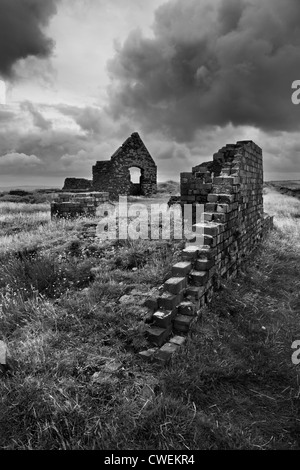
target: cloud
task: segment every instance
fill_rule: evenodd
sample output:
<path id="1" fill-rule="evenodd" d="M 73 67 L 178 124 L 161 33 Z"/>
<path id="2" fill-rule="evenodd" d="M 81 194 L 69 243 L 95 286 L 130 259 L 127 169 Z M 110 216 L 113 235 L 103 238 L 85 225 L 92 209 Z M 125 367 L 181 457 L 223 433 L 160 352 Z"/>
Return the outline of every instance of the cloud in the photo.
<path id="1" fill-rule="evenodd" d="M 6 122 L 12 120 L 14 117 L 14 113 L 10 111 L 6 110 L 4 110 L 0 108 L 0 122 Z"/>
<path id="2" fill-rule="evenodd" d="M 14 76 L 18 78 L 18 80 L 27 81 L 33 86 L 40 85 L 43 89 L 44 92 L 46 87 L 46 89 L 51 89 L 55 84 L 55 80 L 57 77 L 57 72 L 52 63 L 49 57 L 42 58 L 39 56 L 30 56 L 19 60 L 14 64 L 13 69 Z"/>
<path id="3" fill-rule="evenodd" d="M 94 106 L 87 106 L 83 107 L 60 104 L 55 106 L 56 110 L 65 115 L 71 117 L 74 121 L 85 133 L 93 135 L 96 139 L 120 136 L 120 137 L 129 135 L 135 130 L 125 118 L 119 117 L 117 125 L 106 107 L 102 108 Z"/>
<path id="4" fill-rule="evenodd" d="M 180 162 L 186 161 L 189 155 L 190 157 L 190 151 L 186 145 L 180 144 L 174 142 L 162 141 L 156 151 L 156 157 L 159 162 L 172 160 L 172 164 L 176 164 L 176 159 Z"/>
<path id="5" fill-rule="evenodd" d="M 15 148 L 18 153 L 33 154 L 38 155 L 43 160 L 54 165 L 59 160 L 62 155 L 77 153 L 79 149 L 86 147 L 88 143 L 87 138 L 67 129 L 61 129 L 63 130 L 34 131 L 28 132 L 25 134 L 18 134 Z"/>
<path id="6" fill-rule="evenodd" d="M 50 120 L 45 119 L 43 115 L 39 112 L 36 106 L 32 103 L 28 101 L 26 101 L 21 104 L 21 109 L 28 112 L 32 117 L 34 125 L 40 129 L 43 130 L 48 130 L 52 128 L 52 124 Z"/>
<path id="7" fill-rule="evenodd" d="M 28 162 L 37 163 L 36 158 L 43 164 L 32 167 L 32 174 L 62 177 L 73 176 L 91 177 L 92 166 L 98 160 L 109 158 L 134 129 L 129 131 L 126 123 L 116 127 L 112 121 L 101 108 L 91 107 L 81 107 L 62 105 L 37 105 L 30 102 L 23 102 L 19 108 L 10 113 L 0 112 L 0 123 L 3 119 L 4 126 L 1 122 L 0 135 L 0 148 L 1 168 L 0 175 L 8 171 L 10 175 L 20 176 L 21 162 Z M 72 124 L 72 120 L 66 119 L 65 115 L 78 122 L 81 127 Z M 48 115 L 52 116 L 53 120 L 47 119 Z M 55 122 L 58 118 L 59 124 L 58 128 Z"/>
<path id="8" fill-rule="evenodd" d="M 13 66 L 20 60 L 32 56 L 43 58 L 49 57 L 53 49 L 54 44 L 52 39 L 48 38 L 43 30 L 48 24 L 50 19 L 56 12 L 56 6 L 59 0 L 0 0 L 0 75 L 5 78 L 11 78 L 14 74 Z"/>
<path id="9" fill-rule="evenodd" d="M 192 140 L 197 130 L 214 126 L 253 126 L 269 131 L 278 130 L 282 131 L 299 129 L 300 120 L 299 109 L 291 103 L 291 83 L 299 77 L 300 11 L 298 0 L 229 0 L 188 0 L 184 2 L 177 0 L 168 2 L 157 9 L 153 26 L 154 38 L 144 37 L 140 30 L 133 31 L 122 46 L 116 46 L 115 57 L 107 63 L 111 81 L 109 89 L 110 111 L 114 118 L 124 116 L 140 124 L 146 132 L 160 131 L 171 138 L 184 142 Z"/>
<path id="10" fill-rule="evenodd" d="M 80 126 L 82 130 L 95 134 L 100 134 L 105 132 L 106 122 L 107 118 L 104 112 L 99 108 L 90 106 L 82 107 L 73 106 L 65 105 L 57 105 L 56 109 L 57 108 L 61 113 L 72 117 L 76 123 Z"/>
<path id="11" fill-rule="evenodd" d="M 28 155 L 21 153 L 10 153 L 0 157 L 0 167 L 2 175 L 9 174 L 16 168 L 19 174 L 21 170 L 23 174 L 27 172 L 31 173 L 34 167 L 41 165 L 42 163 L 40 159 L 34 155 Z"/>

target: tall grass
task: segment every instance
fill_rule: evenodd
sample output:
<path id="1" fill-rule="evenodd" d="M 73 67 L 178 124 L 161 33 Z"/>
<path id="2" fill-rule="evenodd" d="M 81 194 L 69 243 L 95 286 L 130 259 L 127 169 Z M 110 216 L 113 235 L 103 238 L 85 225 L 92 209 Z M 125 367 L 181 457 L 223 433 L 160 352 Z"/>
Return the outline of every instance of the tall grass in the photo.
<path id="1" fill-rule="evenodd" d="M 20 216 L 24 216 L 27 214 L 33 214 L 41 212 L 45 213 L 49 213 L 50 209 L 50 203 L 32 204 L 23 203 L 5 202 L 1 202 L 0 200 L 0 215 L 14 215 L 16 214 Z"/>
<path id="2" fill-rule="evenodd" d="M 144 364 L 135 353 L 146 347 L 144 333 L 146 312 L 135 296 L 128 304 L 121 301 L 123 295 L 132 296 L 133 290 L 147 293 L 162 283 L 171 265 L 178 259 L 181 245 L 175 243 L 142 241 L 101 244 L 78 238 L 82 221 L 57 221 L 8 237 L 5 247 L 1 247 L 0 333 L 10 348 L 15 360 L 13 373 L 0 379 L 0 449 L 146 449 L 183 451 L 190 449 L 299 449 L 299 369 L 291 363 L 292 341 L 300 338 L 299 318 L 300 254 L 298 233 L 299 227 L 300 201 L 269 191 L 265 196 L 265 210 L 275 216 L 275 228 L 236 280 L 224 283 L 191 331 L 185 345 L 167 367 L 162 369 L 154 364 Z M 54 292 L 44 287 L 48 284 L 57 284 L 58 290 Z M 93 266 L 91 279 L 85 278 Z M 74 277 L 84 283 L 71 283 Z"/>
<path id="3" fill-rule="evenodd" d="M 277 242 L 279 251 L 282 248 L 294 251 L 297 253 L 300 248 L 300 201 L 299 199 L 283 195 L 273 190 L 268 189 L 264 197 L 264 208 L 266 212 L 275 217 L 275 226 L 277 229 Z"/>

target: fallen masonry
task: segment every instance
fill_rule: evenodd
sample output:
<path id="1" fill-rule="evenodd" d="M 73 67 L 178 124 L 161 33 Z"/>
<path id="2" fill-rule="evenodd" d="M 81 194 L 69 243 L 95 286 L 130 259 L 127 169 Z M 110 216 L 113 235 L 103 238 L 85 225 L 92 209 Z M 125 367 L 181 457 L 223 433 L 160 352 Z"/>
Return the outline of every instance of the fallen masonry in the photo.
<path id="1" fill-rule="evenodd" d="M 65 192 L 63 193 L 59 193 L 55 201 L 51 203 L 51 217 L 66 218 L 73 218 L 81 216 L 95 217 L 97 213 L 97 209 L 100 205 L 109 201 L 109 193 L 94 192 L 84 193 Z"/>

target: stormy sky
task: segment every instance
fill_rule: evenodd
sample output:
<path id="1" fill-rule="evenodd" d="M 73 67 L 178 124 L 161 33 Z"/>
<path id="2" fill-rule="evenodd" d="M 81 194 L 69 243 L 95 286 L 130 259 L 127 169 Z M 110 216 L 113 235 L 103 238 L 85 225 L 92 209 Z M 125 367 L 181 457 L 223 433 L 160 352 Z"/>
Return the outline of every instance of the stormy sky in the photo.
<path id="1" fill-rule="evenodd" d="M 66 176 L 91 177 L 91 167 L 97 160 L 108 159 L 118 146 L 134 131 L 138 131 L 157 163 L 159 180 L 179 179 L 179 173 L 212 158 L 212 154 L 225 144 L 250 138 L 263 148 L 265 179 L 300 179 L 300 105 L 292 104 L 293 82 L 300 79 L 300 0 L 122 0 L 0 0 L 0 128 L 0 186 L 33 184 L 61 186 Z"/>

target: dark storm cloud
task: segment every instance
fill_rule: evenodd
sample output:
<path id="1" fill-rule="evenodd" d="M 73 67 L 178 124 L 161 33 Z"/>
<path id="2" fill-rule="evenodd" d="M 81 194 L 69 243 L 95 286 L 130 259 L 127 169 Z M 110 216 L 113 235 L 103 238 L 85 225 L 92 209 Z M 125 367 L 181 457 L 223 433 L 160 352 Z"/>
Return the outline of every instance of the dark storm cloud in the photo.
<path id="1" fill-rule="evenodd" d="M 10 78 L 13 74 L 13 66 L 18 60 L 31 56 L 35 56 L 44 58 L 50 55 L 54 45 L 52 40 L 46 36 L 43 29 L 48 23 L 50 19 L 56 12 L 56 5 L 59 0 L 0 0 L 0 75 L 4 78 Z"/>
<path id="2" fill-rule="evenodd" d="M 182 141 L 190 140 L 198 129 L 211 126 L 224 126 L 228 124 L 257 126 L 265 130 L 291 130 L 299 128 L 300 120 L 299 108 L 291 103 L 291 83 L 299 78 L 300 48 L 300 13 L 299 0 L 185 0 L 169 1 L 157 9 L 153 29 L 155 38 L 145 38 L 139 30 L 131 33 L 122 47 L 117 50 L 115 56 L 107 65 L 111 78 L 110 95 L 110 107 L 113 117 L 126 116 L 142 124 L 146 131 L 160 130 Z"/>

